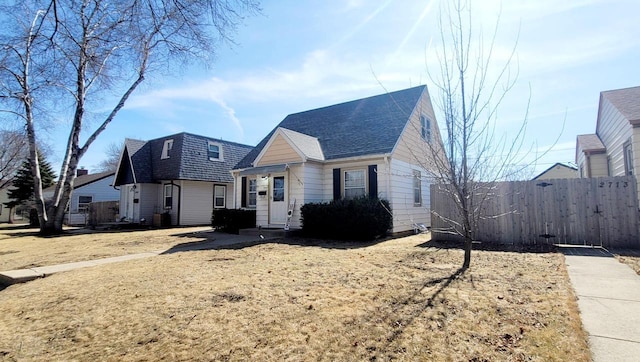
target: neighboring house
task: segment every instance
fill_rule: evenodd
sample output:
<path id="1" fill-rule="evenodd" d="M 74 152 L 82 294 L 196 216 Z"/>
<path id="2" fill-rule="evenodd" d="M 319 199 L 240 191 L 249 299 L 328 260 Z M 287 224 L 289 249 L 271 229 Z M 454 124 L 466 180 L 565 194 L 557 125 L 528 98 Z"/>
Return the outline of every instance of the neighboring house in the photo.
<path id="1" fill-rule="evenodd" d="M 283 228 L 287 222 L 289 207 L 293 205 L 290 223 L 291 228 L 300 228 L 300 207 L 306 203 L 327 201 L 364 195 L 378 196 L 389 201 L 393 212 L 393 233 L 413 230 L 416 224 L 430 225 L 429 173 L 422 165 L 428 164 L 422 155 L 431 147 L 442 145 L 426 85 L 289 115 L 282 121 L 243 159 L 234 168 L 236 187 L 235 207 L 256 209 L 256 226 Z"/>
<path id="2" fill-rule="evenodd" d="M 91 174 L 85 169 L 78 169 L 76 178 L 74 181 L 74 187 L 65 218 L 64 223 L 68 225 L 86 225 L 88 218 L 88 208 L 90 203 L 101 201 L 117 201 L 119 198 L 119 191 L 113 188 L 114 175 L 113 171 Z M 55 192 L 56 184 L 43 190 L 44 200 L 53 198 Z"/>
<path id="3" fill-rule="evenodd" d="M 210 224 L 213 208 L 229 208 L 233 205 L 234 181 L 230 172 L 233 166 L 249 153 L 251 146 L 185 133 L 180 133 L 148 141 L 126 139 L 124 148 L 120 157 L 115 179 L 115 186 L 120 187 L 120 215 L 124 220 L 136 223 L 157 223 L 162 213 L 168 225 L 199 225 Z"/>
<path id="4" fill-rule="evenodd" d="M 599 104 L 595 134 L 577 135 L 576 152 L 576 161 L 578 165 L 580 177 L 618 176 L 627 175 L 633 175 L 640 170 L 640 87 L 627 88 L 600 92 Z"/>
<path id="5" fill-rule="evenodd" d="M 0 223 L 8 223 L 10 219 L 10 208 L 5 205 L 5 203 L 9 201 L 8 196 L 8 188 L 5 188 L 0 190 Z"/>
<path id="6" fill-rule="evenodd" d="M 550 167 L 531 180 L 541 180 L 560 179 L 579 178 L 577 167 L 570 165 L 562 163 L 556 163 Z"/>

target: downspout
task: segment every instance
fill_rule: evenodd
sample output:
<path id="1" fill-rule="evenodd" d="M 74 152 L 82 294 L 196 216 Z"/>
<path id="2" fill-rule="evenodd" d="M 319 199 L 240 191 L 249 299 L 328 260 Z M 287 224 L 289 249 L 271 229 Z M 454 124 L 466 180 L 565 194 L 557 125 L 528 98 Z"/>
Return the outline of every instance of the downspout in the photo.
<path id="1" fill-rule="evenodd" d="M 178 195 L 177 214 L 177 225 L 175 226 L 180 226 L 181 202 L 182 195 L 181 194 L 181 186 L 177 184 L 174 184 L 173 180 L 171 181 L 172 189 L 173 189 L 174 185 L 178 190 Z"/>
<path id="2" fill-rule="evenodd" d="M 591 164 L 590 153 L 588 152 L 585 153 L 587 168 L 587 178 L 591 178 L 592 176 L 591 168 Z"/>
<path id="3" fill-rule="evenodd" d="M 387 199 L 391 204 L 391 193 L 390 195 L 391 190 L 390 186 L 391 182 L 391 172 L 389 156 L 385 154 L 384 159 L 387 171 L 387 175 L 386 190 Z"/>
<path id="4" fill-rule="evenodd" d="M 232 197 L 233 203 L 233 207 L 234 209 L 238 209 L 237 202 L 237 174 L 233 172 L 231 172 L 233 179 L 233 199 Z"/>

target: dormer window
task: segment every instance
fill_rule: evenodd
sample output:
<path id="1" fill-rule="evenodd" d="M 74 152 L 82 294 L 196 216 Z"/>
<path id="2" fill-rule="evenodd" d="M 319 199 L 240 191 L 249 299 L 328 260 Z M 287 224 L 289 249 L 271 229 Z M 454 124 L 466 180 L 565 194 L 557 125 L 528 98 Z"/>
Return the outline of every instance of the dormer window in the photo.
<path id="1" fill-rule="evenodd" d="M 431 142 L 431 120 L 425 116 L 423 114 L 420 118 L 421 124 L 421 135 L 424 140 L 428 142 Z"/>
<path id="2" fill-rule="evenodd" d="M 166 159 L 170 158 L 170 152 L 173 146 L 173 139 L 168 139 L 164 141 L 164 143 L 161 158 L 162 159 Z"/>
<path id="3" fill-rule="evenodd" d="M 208 156 L 209 160 L 214 160 L 216 161 L 223 160 L 222 149 L 222 148 L 221 144 L 209 141 L 208 144 Z"/>

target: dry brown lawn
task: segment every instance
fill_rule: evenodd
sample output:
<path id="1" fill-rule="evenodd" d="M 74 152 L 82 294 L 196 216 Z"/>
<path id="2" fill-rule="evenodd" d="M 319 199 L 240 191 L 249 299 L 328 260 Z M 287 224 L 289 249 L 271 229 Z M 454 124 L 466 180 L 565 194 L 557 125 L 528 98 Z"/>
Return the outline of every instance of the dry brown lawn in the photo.
<path id="1" fill-rule="evenodd" d="M 458 271 L 463 256 L 460 250 L 432 246 L 425 234 L 370 245 L 308 244 L 302 240 L 266 243 L 237 249 L 182 252 L 62 273 L 0 291 L 0 358 L 7 360 L 68 360 L 149 361 L 161 360 L 282 361 L 422 360 L 429 361 L 590 361 L 590 354 L 562 255 L 555 253 L 521 253 L 474 250 L 471 269 L 463 274 Z"/>
<path id="2" fill-rule="evenodd" d="M 634 256 L 629 256 L 615 255 L 618 260 L 623 263 L 628 265 L 629 266 L 639 275 L 640 275 L 640 257 Z"/>
<path id="3" fill-rule="evenodd" d="M 160 250 L 166 250 L 176 245 L 198 239 L 190 237 L 190 233 L 206 230 L 211 230 L 211 227 L 190 227 L 170 229 L 127 231 L 115 231 L 97 232 L 86 229 L 68 228 L 63 235 L 44 238 L 38 236 L 38 229 L 6 224 L 0 224 L 0 271 L 26 268 L 97 259 L 116 256 Z"/>

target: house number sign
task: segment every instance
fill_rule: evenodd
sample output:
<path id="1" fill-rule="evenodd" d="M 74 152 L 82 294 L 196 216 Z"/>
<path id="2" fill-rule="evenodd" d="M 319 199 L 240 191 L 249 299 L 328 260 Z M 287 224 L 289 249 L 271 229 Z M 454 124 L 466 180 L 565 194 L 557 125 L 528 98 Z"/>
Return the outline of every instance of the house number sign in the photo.
<path id="1" fill-rule="evenodd" d="M 628 187 L 628 181 L 622 181 L 624 182 L 616 181 L 618 182 L 609 181 L 607 182 L 600 182 L 598 187 L 603 188 L 607 187 L 610 188 L 614 188 L 612 187 L 619 188 L 621 187 L 624 188 Z"/>

